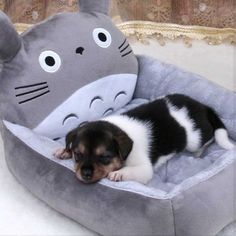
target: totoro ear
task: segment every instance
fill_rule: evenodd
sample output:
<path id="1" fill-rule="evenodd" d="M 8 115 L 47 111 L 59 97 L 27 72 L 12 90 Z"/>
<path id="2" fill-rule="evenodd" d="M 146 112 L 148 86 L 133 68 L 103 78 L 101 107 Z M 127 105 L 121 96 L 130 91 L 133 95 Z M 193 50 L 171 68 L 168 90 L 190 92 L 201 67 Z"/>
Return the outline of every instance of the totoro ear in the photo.
<path id="1" fill-rule="evenodd" d="M 108 14 L 109 6 L 109 0 L 78 0 L 79 2 L 79 7 L 81 12 L 89 12 L 87 13 L 97 12 L 102 13 L 107 15 Z"/>
<path id="2" fill-rule="evenodd" d="M 9 61 L 15 56 L 21 47 L 21 40 L 13 25 L 7 16 L 1 11 L 0 12 L 0 61 L 4 62 Z"/>

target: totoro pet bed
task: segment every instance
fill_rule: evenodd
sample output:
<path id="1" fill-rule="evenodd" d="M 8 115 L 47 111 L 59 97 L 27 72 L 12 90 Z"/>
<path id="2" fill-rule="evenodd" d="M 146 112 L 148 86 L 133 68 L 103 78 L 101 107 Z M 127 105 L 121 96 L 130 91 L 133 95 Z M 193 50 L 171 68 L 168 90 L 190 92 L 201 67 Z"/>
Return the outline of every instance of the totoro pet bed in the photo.
<path id="1" fill-rule="evenodd" d="M 135 56 L 126 39 L 112 23 L 107 15 L 108 1 L 100 0 L 80 0 L 80 13 L 65 13 L 56 15 L 41 23 L 19 36 L 7 17 L 0 11 L 0 98 L 1 132 L 4 142 L 6 160 L 9 168 L 16 178 L 33 193 L 53 208 L 90 229 L 104 235 L 159 235 L 198 236 L 214 235 L 236 219 L 235 182 L 236 159 L 234 150 L 224 150 L 213 144 L 206 150 L 202 158 L 196 158 L 188 153 L 182 153 L 157 170 L 154 177 L 147 186 L 132 181 L 122 182 L 112 182 L 104 178 L 98 184 L 86 185 L 76 180 L 72 160 L 63 161 L 55 159 L 52 155 L 53 151 L 63 145 L 63 138 L 69 130 L 84 122 L 94 120 L 112 113 L 122 112 L 166 94 L 181 93 L 188 95 L 214 108 L 223 120 L 232 139 L 236 140 L 236 113 L 234 105 L 236 95 L 203 79 L 199 76 L 182 70 L 174 66 L 143 56 Z"/>

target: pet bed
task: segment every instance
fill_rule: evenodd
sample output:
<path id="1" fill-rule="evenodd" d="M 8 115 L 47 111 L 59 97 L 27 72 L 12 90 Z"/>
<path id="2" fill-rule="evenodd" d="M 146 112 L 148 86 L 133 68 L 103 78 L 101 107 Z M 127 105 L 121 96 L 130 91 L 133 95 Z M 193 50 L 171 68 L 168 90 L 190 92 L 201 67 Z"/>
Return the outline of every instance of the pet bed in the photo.
<path id="1" fill-rule="evenodd" d="M 3 123 L 1 129 L 4 142 L 6 160 L 10 170 L 20 182 L 38 197 L 58 211 L 100 234 L 105 235 L 214 235 L 236 219 L 235 184 L 236 159 L 234 150 L 226 151 L 213 144 L 205 151 L 203 159 L 197 159 L 187 152 L 175 157 L 157 171 L 154 177 L 147 186 L 131 181 L 115 183 L 103 178 L 98 184 L 88 185 L 80 183 L 75 177 L 72 160 L 62 161 L 53 158 L 52 152 L 60 146 L 67 131 L 80 123 L 99 118 L 114 112 L 122 112 L 166 94 L 181 93 L 188 95 L 214 108 L 220 116 L 228 129 L 232 139 L 236 141 L 236 112 L 234 106 L 235 94 L 217 86 L 192 73 L 186 72 L 174 66 L 143 56 L 136 57 L 132 52 L 124 37 L 112 24 L 106 14 L 108 1 L 85 0 L 81 1 L 81 13 L 66 13 L 57 15 L 44 22 L 37 25 L 21 36 L 17 35 L 6 16 L 0 12 L 0 59 L 3 63 L 0 80 L 1 116 Z"/>

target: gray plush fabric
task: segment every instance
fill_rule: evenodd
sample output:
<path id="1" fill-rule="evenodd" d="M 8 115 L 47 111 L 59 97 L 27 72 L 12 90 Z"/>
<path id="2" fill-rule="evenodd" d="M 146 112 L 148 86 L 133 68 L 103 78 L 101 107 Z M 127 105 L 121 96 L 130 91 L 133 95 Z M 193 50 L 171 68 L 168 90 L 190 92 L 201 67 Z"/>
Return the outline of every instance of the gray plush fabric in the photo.
<path id="1" fill-rule="evenodd" d="M 5 15 L 0 13 L 0 24 L 1 22 L 0 31 L 0 63 L 10 61 L 17 53 L 20 49 L 21 45 L 21 41 L 17 33 L 9 19 Z"/>
<path id="2" fill-rule="evenodd" d="M 208 81 L 203 81 L 201 76 L 181 70 L 177 67 L 173 65 L 166 66 L 166 64 L 151 58 L 147 59 L 147 58 L 141 56 L 139 59 L 139 64 L 140 68 L 143 68 L 139 73 L 138 77 L 144 79 L 139 80 L 136 89 L 134 97 L 140 97 L 153 100 L 157 97 L 162 96 L 166 94 L 176 93 L 176 92 L 188 95 L 197 100 L 201 102 L 214 108 L 221 117 L 227 127 L 232 138 L 236 141 L 236 109 L 235 104 L 236 100 L 236 96 L 233 92 L 229 92 L 229 91 Z"/>
<path id="3" fill-rule="evenodd" d="M 0 64 L 3 64 L 0 81 L 1 118 L 17 123 L 35 130 L 39 133 L 54 139 L 62 137 L 71 130 L 83 122 L 93 120 L 125 106 L 132 98 L 137 79 L 138 67 L 137 60 L 124 36 L 105 13 L 106 0 L 87 0 L 81 2 L 82 13 L 63 13 L 53 16 L 45 21 L 35 25 L 30 29 L 19 36 L 5 14 L 0 11 Z M 106 35 L 107 41 L 103 42 L 98 36 L 102 33 Z"/>
<path id="4" fill-rule="evenodd" d="M 182 153 L 157 170 L 154 177 L 147 186 L 131 181 L 117 183 L 104 179 L 93 185 L 85 185 L 76 180 L 72 161 L 60 161 L 52 157 L 52 152 L 63 144 L 63 138 L 67 132 L 82 122 L 94 120 L 115 112 L 122 112 L 136 106 L 170 93 L 184 93 L 214 108 L 227 126 L 232 139 L 236 140 L 236 111 L 234 106 L 236 95 L 205 80 L 199 76 L 182 70 L 174 66 L 143 56 L 137 57 L 132 53 L 129 45 L 123 34 L 114 26 L 107 14 L 109 0 L 80 0 L 81 13 L 64 13 L 56 15 L 41 23 L 36 25 L 22 35 L 18 36 L 7 16 L 0 11 L 0 120 L 6 120 L 0 126 L 5 148 L 6 160 L 10 170 L 21 183 L 33 193 L 56 210 L 89 228 L 103 235 L 137 235 L 199 236 L 214 235 L 236 219 L 236 203 L 234 198 L 236 191 L 234 186 L 236 166 L 235 150 L 226 151 L 213 144 L 205 153 L 203 159 L 197 159 L 188 153 Z M 98 34 L 102 32 L 106 34 L 106 39 Z M 53 140 L 59 138 L 58 142 Z"/>
<path id="5" fill-rule="evenodd" d="M 205 154 L 203 159 L 196 159 L 187 152 L 175 157 L 157 171 L 152 181 L 146 186 L 131 181 L 115 183 L 105 179 L 97 184 L 88 186 L 80 183 L 73 174 L 73 161 L 59 161 L 52 157 L 52 151 L 61 145 L 60 143 L 39 135 L 27 128 L 7 122 L 6 121 L 4 127 L 5 137 L 5 145 L 8 165 L 12 171 L 23 184 L 40 198 L 59 211 L 89 228 L 103 235 L 188 235 L 196 236 L 215 235 L 228 224 L 236 220 L 235 207 L 235 190 L 234 186 L 236 165 L 235 150 L 227 151 L 220 148 L 214 144 L 209 147 Z M 191 96 L 202 94 L 197 99 L 210 105 L 216 109 L 229 130 L 231 137 L 235 140 L 235 112 L 233 105 L 236 95 L 191 73 L 185 72 L 173 66 L 145 57 L 138 57 L 140 69 L 134 100 L 120 111 L 121 112 L 160 96 L 174 92 L 187 94 Z M 227 109 L 220 106 L 227 103 Z M 145 91 L 149 89 L 150 97 Z M 173 70 L 173 74 L 168 72 Z M 202 100 L 207 97 L 207 101 Z"/>
<path id="6" fill-rule="evenodd" d="M 107 14 L 109 9 L 109 0 L 99 0 L 101 1 L 95 0 L 79 0 L 80 6 L 80 11 L 83 12 L 102 12 L 103 14 Z"/>

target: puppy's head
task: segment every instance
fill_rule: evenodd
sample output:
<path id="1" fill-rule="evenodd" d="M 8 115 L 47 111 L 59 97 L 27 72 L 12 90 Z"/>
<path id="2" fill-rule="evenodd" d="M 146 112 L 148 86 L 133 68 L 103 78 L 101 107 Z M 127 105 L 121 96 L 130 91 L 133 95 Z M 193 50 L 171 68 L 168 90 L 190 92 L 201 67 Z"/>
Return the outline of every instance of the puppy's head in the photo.
<path id="1" fill-rule="evenodd" d="M 75 165 L 76 175 L 78 179 L 85 183 L 92 183 L 96 182 L 105 177 L 112 171 L 120 169 L 132 149 L 133 142 L 128 136 L 128 135 L 116 126 L 112 124 L 105 121 L 89 122 L 83 126 L 73 130 L 67 134 L 66 139 L 66 149 L 72 152 L 73 157 L 75 161 Z"/>

